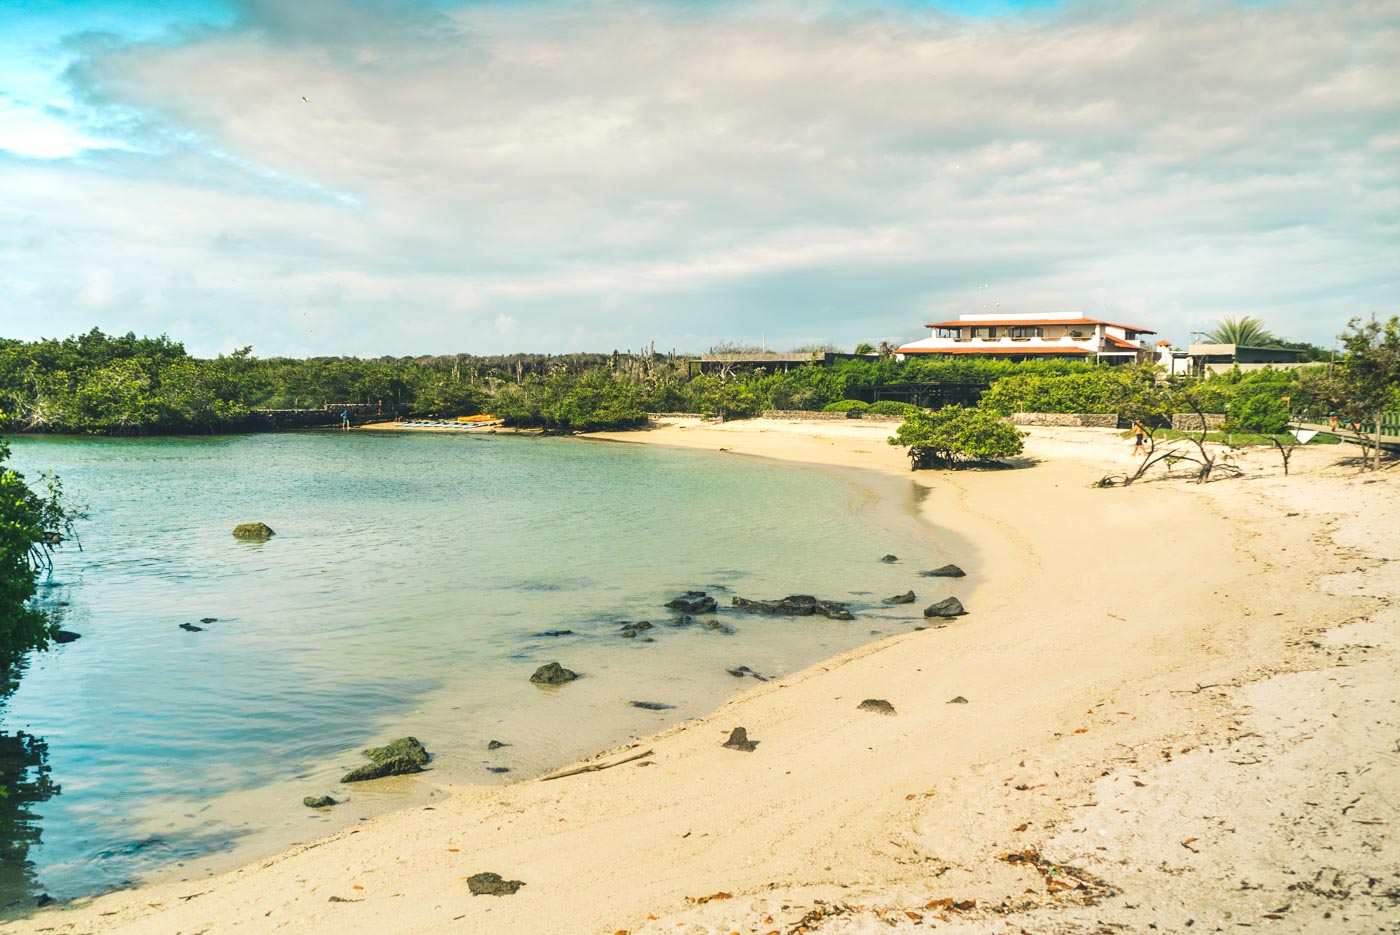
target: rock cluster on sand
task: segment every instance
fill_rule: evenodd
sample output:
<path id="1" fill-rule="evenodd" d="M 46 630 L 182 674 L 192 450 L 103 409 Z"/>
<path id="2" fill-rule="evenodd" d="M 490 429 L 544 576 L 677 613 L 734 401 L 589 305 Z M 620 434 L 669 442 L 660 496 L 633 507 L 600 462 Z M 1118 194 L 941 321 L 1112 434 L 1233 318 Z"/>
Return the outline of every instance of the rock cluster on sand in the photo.
<path id="1" fill-rule="evenodd" d="M 896 712 L 891 703 L 883 699 L 866 699 L 857 706 L 859 710 L 890 716 L 896 715 Z"/>
<path id="2" fill-rule="evenodd" d="M 755 741 L 749 739 L 745 728 L 741 727 L 736 727 L 732 731 L 729 737 L 722 745 L 726 748 L 739 750 L 745 752 L 754 752 L 759 742 Z"/>
<path id="3" fill-rule="evenodd" d="M 467 881 L 469 890 L 473 896 L 488 895 L 498 896 L 511 895 L 517 892 L 521 886 L 527 885 L 522 881 L 516 880 L 504 880 L 499 874 L 491 872 L 482 872 L 470 876 Z"/>
<path id="4" fill-rule="evenodd" d="M 578 673 L 564 668 L 557 662 L 551 662 L 539 667 L 530 678 L 531 683 L 546 685 L 562 685 L 580 678 Z"/>
<path id="5" fill-rule="evenodd" d="M 920 572 L 920 575 L 926 577 L 954 577 L 952 578 L 964 577 L 966 573 L 958 566 L 954 564 L 947 564 L 936 569 Z"/>
<path id="6" fill-rule="evenodd" d="M 835 620 L 850 620 L 854 619 L 847 605 L 839 602 L 822 600 L 810 595 L 790 595 L 781 599 L 768 601 L 752 600 L 737 596 L 732 598 L 732 603 L 735 608 L 749 612 L 779 615 L 801 616 L 820 615 Z"/>
<path id="7" fill-rule="evenodd" d="M 966 614 L 965 608 L 956 597 L 948 597 L 931 605 L 924 610 L 924 617 L 954 617 Z"/>
<path id="8" fill-rule="evenodd" d="M 383 747 L 368 748 L 362 752 L 373 762 L 351 771 L 341 778 L 341 784 L 382 778 L 387 776 L 418 773 L 429 760 L 429 754 L 419 741 L 412 737 L 403 737 Z"/>
<path id="9" fill-rule="evenodd" d="M 265 540 L 275 535 L 274 531 L 263 522 L 238 524 L 233 531 L 233 536 L 240 539 L 257 540 Z"/>

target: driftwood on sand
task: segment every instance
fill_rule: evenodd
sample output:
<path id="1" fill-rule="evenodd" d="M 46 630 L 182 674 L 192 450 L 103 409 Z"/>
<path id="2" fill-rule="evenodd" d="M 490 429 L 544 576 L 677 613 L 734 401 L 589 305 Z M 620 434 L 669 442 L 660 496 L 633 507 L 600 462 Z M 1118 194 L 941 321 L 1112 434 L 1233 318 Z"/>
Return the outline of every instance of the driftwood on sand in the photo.
<path id="1" fill-rule="evenodd" d="M 645 758 L 654 754 L 653 750 L 646 751 L 614 762 L 602 764 L 592 764 L 543 777 L 540 781 L 548 781 L 591 772 L 596 772 Z"/>

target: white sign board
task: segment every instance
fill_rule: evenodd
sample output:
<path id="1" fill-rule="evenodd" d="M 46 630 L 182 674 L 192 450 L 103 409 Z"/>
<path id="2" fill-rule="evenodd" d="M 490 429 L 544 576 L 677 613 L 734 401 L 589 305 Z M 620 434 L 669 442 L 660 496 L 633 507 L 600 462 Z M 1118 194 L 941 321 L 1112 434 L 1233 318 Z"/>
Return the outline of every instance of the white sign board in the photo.
<path id="1" fill-rule="evenodd" d="M 1315 430 L 1293 429 L 1292 432 L 1299 443 L 1305 445 L 1313 439 L 1319 433 Z"/>

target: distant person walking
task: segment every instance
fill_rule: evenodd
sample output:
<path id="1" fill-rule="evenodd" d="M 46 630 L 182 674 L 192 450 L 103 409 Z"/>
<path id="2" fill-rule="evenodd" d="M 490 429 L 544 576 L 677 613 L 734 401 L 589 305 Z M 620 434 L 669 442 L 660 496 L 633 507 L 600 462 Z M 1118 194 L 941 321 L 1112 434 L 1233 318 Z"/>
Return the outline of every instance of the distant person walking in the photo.
<path id="1" fill-rule="evenodd" d="M 351 426 L 349 410 L 344 410 L 341 414 L 341 426 L 343 430 L 349 430 Z"/>
<path id="2" fill-rule="evenodd" d="M 1329 400 L 1330 406 L 1328 415 L 1330 428 L 1335 431 L 1338 427 L 1339 419 L 1338 409 L 1341 399 L 1334 397 Z"/>
<path id="3" fill-rule="evenodd" d="M 1148 453 L 1145 446 L 1145 442 L 1147 435 L 1147 429 L 1140 420 L 1134 420 L 1132 428 L 1135 433 L 1135 444 L 1131 454 L 1135 456 L 1140 454 L 1145 457 Z"/>

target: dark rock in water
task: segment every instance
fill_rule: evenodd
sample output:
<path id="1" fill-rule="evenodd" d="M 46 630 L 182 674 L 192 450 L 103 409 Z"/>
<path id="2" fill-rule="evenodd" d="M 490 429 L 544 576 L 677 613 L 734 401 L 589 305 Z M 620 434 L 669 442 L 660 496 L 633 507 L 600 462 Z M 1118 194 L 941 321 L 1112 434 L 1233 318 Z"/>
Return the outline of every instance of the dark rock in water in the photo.
<path id="1" fill-rule="evenodd" d="M 898 561 L 898 557 L 892 554 L 886 554 L 880 558 L 880 561 L 886 563 L 894 563 Z"/>
<path id="2" fill-rule="evenodd" d="M 37 907 L 41 908 L 49 905 L 57 901 L 52 896 L 46 893 L 42 893 L 35 897 L 34 904 Z"/>
<path id="3" fill-rule="evenodd" d="M 726 670 L 729 675 L 740 678 L 750 676 L 761 681 L 768 681 L 769 679 L 746 666 L 740 666 L 736 668 Z"/>
<path id="4" fill-rule="evenodd" d="M 670 609 L 677 610 L 687 614 L 699 614 L 712 612 L 718 607 L 714 598 L 707 596 L 705 592 L 690 591 L 683 596 L 667 602 L 666 607 Z"/>
<path id="5" fill-rule="evenodd" d="M 656 702 L 638 701 L 629 701 L 630 706 L 637 708 L 656 711 L 674 709 L 674 705 Z"/>
<path id="6" fill-rule="evenodd" d="M 548 630 L 535 634 L 536 637 L 560 637 L 570 635 L 574 635 L 575 631 L 568 629 L 561 629 L 559 630 Z"/>
<path id="7" fill-rule="evenodd" d="M 509 746 L 509 744 L 496 740 L 491 740 L 487 745 L 487 750 L 494 750 Z"/>
<path id="8" fill-rule="evenodd" d="M 505 881 L 499 874 L 491 872 L 484 872 L 472 875 L 467 880 L 469 890 L 473 896 L 488 895 L 498 896 L 511 895 L 517 892 L 526 883 L 516 880 Z"/>
<path id="9" fill-rule="evenodd" d="M 501 774 L 510 772 L 510 769 L 505 767 L 491 766 L 493 767 L 487 767 L 487 771 L 496 774 Z"/>
<path id="10" fill-rule="evenodd" d="M 315 809 L 327 808 L 338 804 L 337 800 L 329 796 L 308 796 L 303 799 L 304 806 Z"/>
<path id="11" fill-rule="evenodd" d="M 207 617 L 205 618 L 201 618 L 199 622 L 203 624 L 209 624 L 215 622 L 217 622 L 218 618 Z"/>
<path id="12" fill-rule="evenodd" d="M 833 601 L 824 601 L 810 595 L 790 595 L 779 600 L 772 601 L 752 600 L 737 596 L 731 598 L 734 607 L 748 612 L 781 615 L 799 616 L 822 615 L 834 620 L 849 620 L 853 619 L 846 604 Z"/>
<path id="13" fill-rule="evenodd" d="M 382 747 L 369 748 L 363 751 L 372 763 L 353 770 L 340 779 L 341 783 L 359 782 L 394 775 L 418 773 L 429 760 L 429 754 L 419 741 L 412 737 L 404 737 Z"/>
<path id="14" fill-rule="evenodd" d="M 867 699 L 858 704 L 858 709 L 875 713 L 892 716 L 897 713 L 891 703 L 886 700 L 880 699 Z"/>
<path id="15" fill-rule="evenodd" d="M 240 539 L 255 540 L 265 540 L 275 535 L 274 531 L 263 522 L 238 524 L 233 531 L 233 536 Z"/>
<path id="16" fill-rule="evenodd" d="M 421 765 L 405 757 L 397 757 L 381 762 L 371 763 L 353 770 L 340 779 L 340 783 L 349 783 L 372 780 L 395 775 L 403 775 L 423 772 Z"/>
<path id="17" fill-rule="evenodd" d="M 948 597 L 931 605 L 924 610 L 924 617 L 952 617 L 964 615 L 966 611 L 960 601 L 955 597 Z"/>
<path id="18" fill-rule="evenodd" d="M 375 763 L 381 763 L 400 758 L 408 759 L 420 766 L 427 764 L 430 758 L 428 753 L 422 744 L 415 737 L 408 736 L 398 739 L 382 747 L 367 748 L 362 752 Z"/>
<path id="19" fill-rule="evenodd" d="M 641 621 L 634 623 L 629 622 L 622 624 L 620 634 L 623 638 L 635 638 L 639 632 L 650 630 L 654 628 L 652 624 L 648 621 Z"/>
<path id="20" fill-rule="evenodd" d="M 749 739 L 745 728 L 738 727 L 733 729 L 728 739 L 724 742 L 723 746 L 727 748 L 739 750 L 746 752 L 753 752 L 756 748 L 759 742 L 755 741 Z"/>
<path id="21" fill-rule="evenodd" d="M 183 623 L 179 625 L 180 629 L 190 632 L 203 632 L 205 628 L 189 623 Z"/>
<path id="22" fill-rule="evenodd" d="M 562 685 L 577 679 L 581 676 L 577 673 L 564 668 L 557 662 L 550 662 L 538 668 L 530 678 L 531 683 L 549 685 Z"/>
<path id="23" fill-rule="evenodd" d="M 956 578 L 965 576 L 966 573 L 958 566 L 954 564 L 947 564 L 936 569 L 920 572 L 920 575 L 926 577 L 951 577 Z"/>
<path id="24" fill-rule="evenodd" d="M 953 704 L 967 704 L 970 702 L 963 696 L 959 695 L 951 699 L 946 703 Z"/>
<path id="25" fill-rule="evenodd" d="M 673 627 L 682 627 L 691 625 L 694 621 L 693 617 L 684 614 L 667 621 L 667 625 Z"/>
<path id="26" fill-rule="evenodd" d="M 732 635 L 736 632 L 734 628 L 715 620 L 707 620 L 702 623 L 708 630 L 720 633 L 724 635 Z"/>
<path id="27" fill-rule="evenodd" d="M 75 632 L 64 630 L 58 630 L 53 637 L 54 642 L 60 644 L 70 643 L 80 638 L 81 635 Z"/>
<path id="28" fill-rule="evenodd" d="M 911 604 L 916 601 L 916 594 L 911 590 L 903 594 L 890 597 L 883 599 L 883 603 L 896 605 Z"/>
<path id="29" fill-rule="evenodd" d="M 636 638 L 636 631 L 627 629 L 624 629 L 619 635 L 623 638 Z"/>

